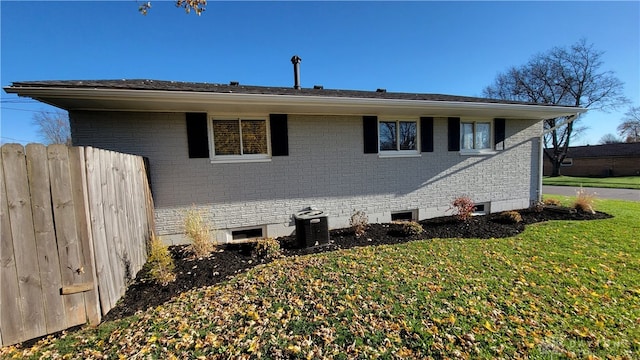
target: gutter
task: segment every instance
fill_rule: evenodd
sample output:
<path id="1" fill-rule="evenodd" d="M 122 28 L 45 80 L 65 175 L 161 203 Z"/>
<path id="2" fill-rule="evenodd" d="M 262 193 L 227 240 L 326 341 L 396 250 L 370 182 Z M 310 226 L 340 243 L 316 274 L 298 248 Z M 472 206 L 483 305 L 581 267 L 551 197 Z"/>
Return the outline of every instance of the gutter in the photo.
<path id="1" fill-rule="evenodd" d="M 539 139 L 539 149 L 540 147 L 539 156 L 539 174 L 537 194 L 537 201 L 540 202 L 542 201 L 543 174 L 544 160 L 544 136 L 560 127 L 568 124 L 578 119 L 581 113 L 576 113 L 576 114 L 569 116 L 566 121 L 542 132 Z"/>
<path id="2" fill-rule="evenodd" d="M 359 107 L 367 109 L 373 114 L 382 109 L 390 110 L 397 109 L 428 115 L 433 111 L 445 111 L 451 115 L 473 116 L 476 111 L 496 112 L 496 117 L 545 119 L 555 117 L 566 116 L 575 112 L 575 108 L 560 106 L 453 101 L 346 97 L 326 96 L 310 96 L 275 94 L 228 93 L 127 89 L 79 88 L 23 87 L 4 87 L 5 92 L 35 99 L 59 107 L 56 100 L 94 100 L 103 102 L 103 107 L 109 101 L 127 102 L 134 105 L 141 101 L 157 105 L 159 111 L 168 110 L 161 107 L 169 101 L 195 105 L 204 104 L 211 106 L 217 105 L 258 106 L 292 106 L 316 108 L 330 106 L 335 110 Z M 74 105 L 73 109 L 82 110 L 97 110 Z"/>

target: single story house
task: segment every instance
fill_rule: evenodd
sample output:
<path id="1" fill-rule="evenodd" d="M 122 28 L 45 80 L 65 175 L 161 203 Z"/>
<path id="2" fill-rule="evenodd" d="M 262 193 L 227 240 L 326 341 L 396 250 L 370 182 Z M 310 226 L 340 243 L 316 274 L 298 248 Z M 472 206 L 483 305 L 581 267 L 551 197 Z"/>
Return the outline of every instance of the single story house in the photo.
<path id="1" fill-rule="evenodd" d="M 455 197 L 469 196 L 479 205 L 478 210 L 487 213 L 526 208 L 540 197 L 542 119 L 574 115 L 587 111 L 580 108 L 437 94 L 394 93 L 379 89 L 375 91 L 333 90 L 317 86 L 313 88 L 289 87 L 244 86 L 237 83 L 221 84 L 142 80 L 100 80 L 96 81 L 37 81 L 15 82 L 4 89 L 69 111 L 73 145 L 90 146 L 148 157 L 155 206 L 157 231 L 167 243 L 184 242 L 183 221 L 185 211 L 193 206 L 205 211 L 207 220 L 216 228 L 219 242 L 232 242 L 254 237 L 289 235 L 295 230 L 294 213 L 309 208 L 325 211 L 330 228 L 346 227 L 354 210 L 366 212 L 370 222 L 387 222 L 397 218 L 424 219 L 452 214 L 448 210 Z"/>
<path id="2" fill-rule="evenodd" d="M 561 175 L 585 177 L 633 176 L 640 175 L 640 143 L 615 143 L 611 144 L 593 145 L 568 147 L 566 159 L 561 163 L 560 171 Z M 544 161 L 544 176 L 552 175 L 552 163 L 546 155 Z"/>

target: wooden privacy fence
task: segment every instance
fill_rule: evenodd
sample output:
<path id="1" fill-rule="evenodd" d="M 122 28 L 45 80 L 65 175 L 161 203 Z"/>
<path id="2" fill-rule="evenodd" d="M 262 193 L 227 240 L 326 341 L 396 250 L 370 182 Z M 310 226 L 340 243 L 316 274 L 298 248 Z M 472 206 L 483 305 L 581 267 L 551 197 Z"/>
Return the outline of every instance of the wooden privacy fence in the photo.
<path id="1" fill-rule="evenodd" d="M 153 228 L 153 204 L 142 157 L 86 147 L 68 147 L 64 145 L 50 145 L 30 144 L 25 147 L 18 144 L 6 144 L 1 147 L 0 173 L 0 346 L 13 344 L 86 323 L 97 324 L 125 292 L 128 283 L 146 262 L 148 240 Z"/>

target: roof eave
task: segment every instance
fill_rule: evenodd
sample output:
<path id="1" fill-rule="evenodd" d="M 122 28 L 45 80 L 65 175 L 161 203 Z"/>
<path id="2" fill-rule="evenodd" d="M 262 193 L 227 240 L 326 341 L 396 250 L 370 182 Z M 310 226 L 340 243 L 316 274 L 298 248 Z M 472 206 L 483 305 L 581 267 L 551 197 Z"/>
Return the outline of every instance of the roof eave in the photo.
<path id="1" fill-rule="evenodd" d="M 51 87 L 4 87 L 5 92 L 32 98 L 66 110 L 127 111 L 147 111 L 168 112 L 179 111 L 236 112 L 269 113 L 280 112 L 306 114 L 359 115 L 476 116 L 486 116 L 510 118 L 545 119 L 584 113 L 586 109 L 560 106 L 478 102 L 445 101 L 340 97 L 262 94 L 151 90 Z"/>

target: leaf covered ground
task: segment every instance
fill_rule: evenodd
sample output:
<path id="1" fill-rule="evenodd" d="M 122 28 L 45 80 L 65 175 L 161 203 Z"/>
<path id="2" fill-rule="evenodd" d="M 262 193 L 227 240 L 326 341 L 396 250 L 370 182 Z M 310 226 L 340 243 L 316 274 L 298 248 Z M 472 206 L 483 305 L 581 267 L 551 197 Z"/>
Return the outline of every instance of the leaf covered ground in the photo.
<path id="1" fill-rule="evenodd" d="M 255 267 L 244 273 L 215 285 L 187 290 L 171 301 L 120 320 L 105 322 L 98 327 L 43 339 L 29 348 L 7 347 L 0 350 L 2 357 L 60 358 L 198 358 L 462 358 L 609 358 L 632 359 L 640 357 L 640 247 L 638 242 L 640 202 L 598 201 L 597 208 L 615 216 L 609 219 L 589 221 L 554 221 L 528 226 L 524 232 L 512 237 L 497 239 L 435 239 L 392 245 L 369 246 L 309 255 L 288 257 Z"/>

